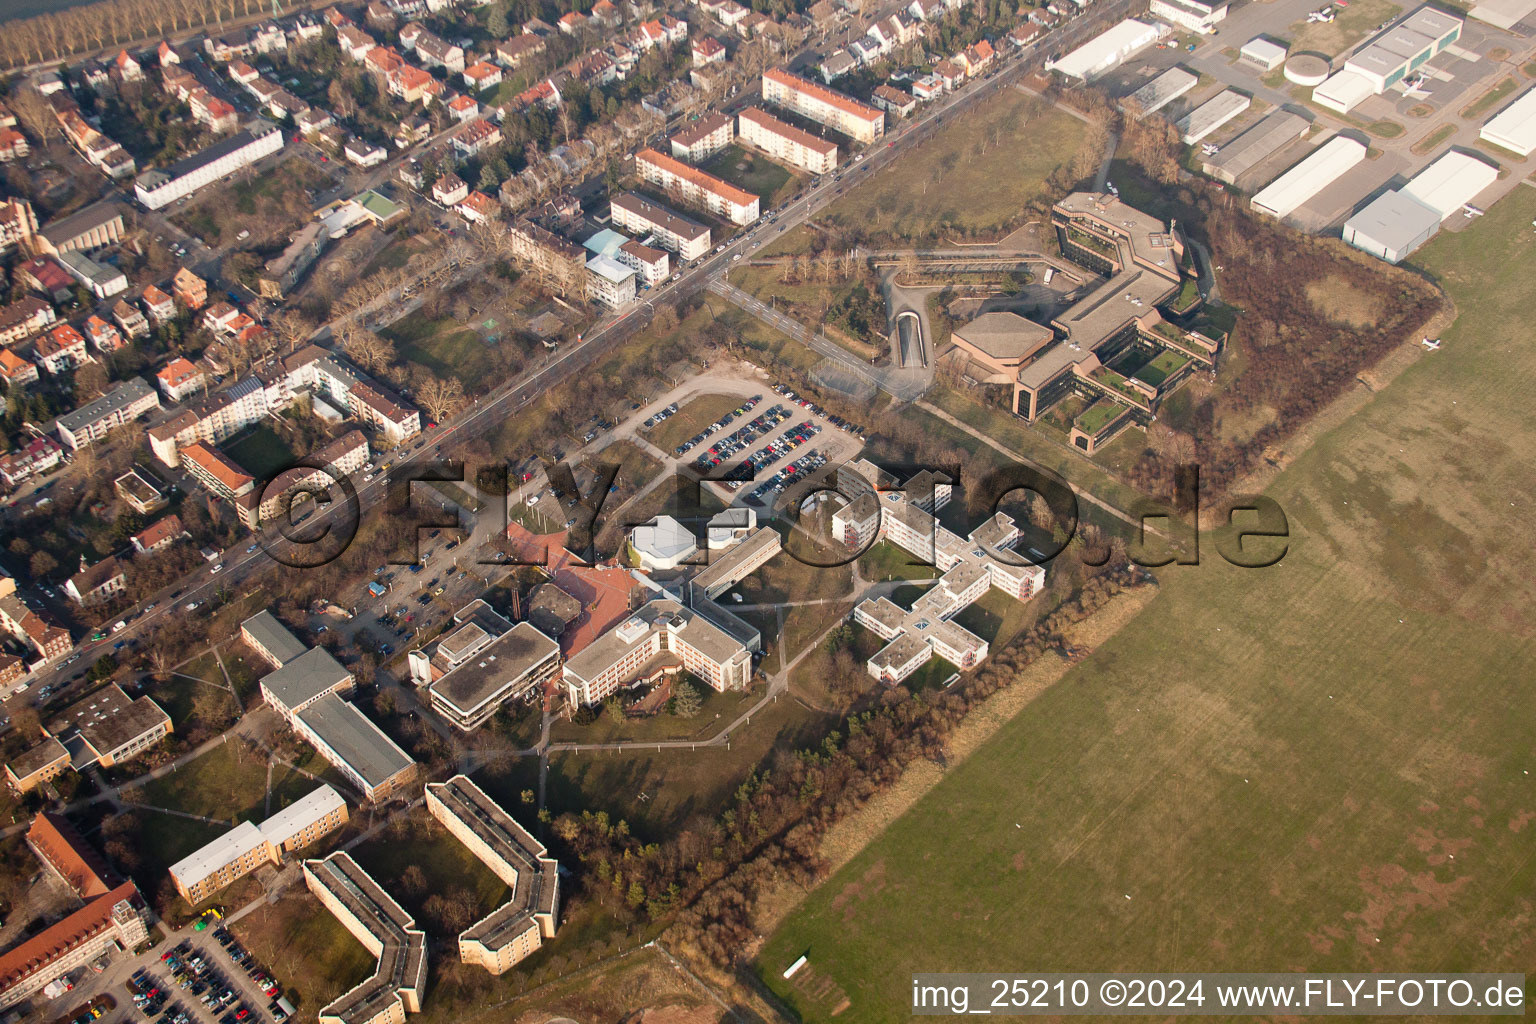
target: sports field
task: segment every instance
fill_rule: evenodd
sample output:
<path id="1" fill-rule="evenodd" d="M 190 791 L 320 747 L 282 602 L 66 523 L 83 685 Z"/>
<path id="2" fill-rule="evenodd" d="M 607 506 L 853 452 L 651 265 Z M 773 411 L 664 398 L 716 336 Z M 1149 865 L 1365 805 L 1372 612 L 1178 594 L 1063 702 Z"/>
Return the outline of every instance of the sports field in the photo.
<path id="1" fill-rule="evenodd" d="M 1427 354 L 1283 472 L 1268 491 L 1288 512 L 1293 540 L 1278 566 L 1254 571 L 1227 567 L 1207 539 L 1202 565 L 1158 570 L 1162 591 L 1148 609 L 1019 714 L 897 822 L 811 894 L 763 947 L 759 973 L 806 1020 L 827 1020 L 841 991 L 851 1001 L 837 1021 L 906 1021 L 912 972 L 991 970 L 1395 970 L 1530 971 L 1536 960 L 1531 918 L 1536 887 L 1536 715 L 1530 714 L 1530 666 L 1536 663 L 1536 557 L 1528 541 L 1536 481 L 1528 387 L 1536 361 L 1524 324 L 1536 294 L 1530 263 L 1536 191 L 1517 188 L 1469 230 L 1439 237 L 1415 260 L 1441 279 L 1462 314 L 1438 353 Z M 802 952 L 813 969 L 786 983 L 779 975 Z"/>

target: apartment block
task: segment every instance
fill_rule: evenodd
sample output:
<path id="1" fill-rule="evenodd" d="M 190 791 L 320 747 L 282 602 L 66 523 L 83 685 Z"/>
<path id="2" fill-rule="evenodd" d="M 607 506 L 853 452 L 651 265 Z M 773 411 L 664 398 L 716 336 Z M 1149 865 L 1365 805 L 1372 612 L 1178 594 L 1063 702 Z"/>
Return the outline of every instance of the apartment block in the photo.
<path id="1" fill-rule="evenodd" d="M 769 69 L 762 74 L 762 93 L 764 101 L 781 107 L 831 128 L 859 142 L 868 144 L 883 136 L 885 116 L 883 112 L 824 86 L 781 69 Z"/>
<path id="2" fill-rule="evenodd" d="M 547 855 L 547 849 L 467 776 L 461 774 L 441 783 L 431 783 L 426 786 L 426 803 L 430 813 L 512 890 L 511 899 L 459 934 L 461 961 L 480 966 L 499 976 L 537 950 L 545 939 L 554 938 L 558 922 L 559 894 L 558 863 Z"/>
<path id="3" fill-rule="evenodd" d="M 651 234 L 657 244 L 677 254 L 681 261 L 691 261 L 701 258 L 708 253 L 711 241 L 709 228 L 641 195 L 631 192 L 612 197 L 610 205 L 613 223 L 623 229 L 640 235 Z"/>
<path id="4" fill-rule="evenodd" d="M 281 150 L 284 144 L 282 132 L 273 124 L 258 119 L 252 122 L 251 126 L 165 168 L 146 171 L 136 179 L 134 189 L 139 202 L 152 211 L 161 209 L 230 174 Z"/>
<path id="5" fill-rule="evenodd" d="M 172 865 L 169 874 L 178 892 L 189 905 L 194 907 L 235 881 L 266 865 L 280 865 L 284 854 L 307 846 L 346 823 L 348 815 L 345 801 L 328 785 L 321 786 L 258 825 L 246 821 Z"/>
<path id="6" fill-rule="evenodd" d="M 640 151 L 636 157 L 636 167 L 643 181 L 669 193 L 680 196 L 684 202 L 696 205 L 737 225 L 754 223 L 759 217 L 759 197 L 674 158 L 648 148 Z"/>
<path id="7" fill-rule="evenodd" d="M 837 145 L 785 122 L 758 108 L 746 108 L 738 116 L 741 137 L 771 157 L 814 174 L 830 172 L 837 166 L 838 154 Z"/>
<path id="8" fill-rule="evenodd" d="M 583 294 L 586 284 L 586 253 L 583 248 L 529 220 L 525 219 L 514 222 L 508 229 L 513 258 L 532 271 L 539 283 L 564 296 Z"/>
<path id="9" fill-rule="evenodd" d="M 699 163 L 727 148 L 734 138 L 733 121 L 727 114 L 711 113 L 692 123 L 670 139 L 671 152 L 674 157 L 694 163 Z"/>
<path id="10" fill-rule="evenodd" d="M 345 852 L 336 852 L 321 860 L 306 860 L 302 865 L 307 888 L 377 960 L 373 975 L 319 1010 L 319 1024 L 404 1024 L 407 1012 L 420 1012 L 426 988 L 427 950 L 425 933 L 415 927 L 414 919 Z"/>

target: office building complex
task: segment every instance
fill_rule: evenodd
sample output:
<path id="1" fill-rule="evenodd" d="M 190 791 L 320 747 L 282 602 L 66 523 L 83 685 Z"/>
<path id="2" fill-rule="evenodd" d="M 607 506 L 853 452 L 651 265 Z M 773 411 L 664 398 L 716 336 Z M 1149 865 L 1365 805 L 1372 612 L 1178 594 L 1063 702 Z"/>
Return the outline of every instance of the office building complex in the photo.
<path id="1" fill-rule="evenodd" d="M 559 675 L 561 657 L 558 643 L 527 622 L 514 625 L 478 599 L 458 611 L 453 618 L 456 626 L 428 647 L 410 652 L 408 662 L 413 683 L 428 688 L 431 708 L 459 729 L 466 731 L 476 729 L 510 701 L 540 694 L 545 683 Z"/>

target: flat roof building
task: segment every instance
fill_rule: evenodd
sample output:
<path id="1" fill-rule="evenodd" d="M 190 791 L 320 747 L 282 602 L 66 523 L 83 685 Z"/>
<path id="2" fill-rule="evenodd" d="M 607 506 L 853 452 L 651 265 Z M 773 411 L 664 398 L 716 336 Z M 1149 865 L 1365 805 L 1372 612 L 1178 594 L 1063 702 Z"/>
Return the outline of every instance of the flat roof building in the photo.
<path id="1" fill-rule="evenodd" d="M 1308 119 L 1298 114 L 1284 110 L 1275 110 L 1220 148 L 1217 153 L 1202 160 L 1202 171 L 1212 177 L 1229 184 L 1236 184 L 1242 176 L 1289 144 L 1304 136 L 1311 125 Z"/>
<path id="2" fill-rule="evenodd" d="M 306 653 L 307 647 L 268 610 L 264 609 L 241 623 L 241 638 L 276 670 Z"/>
<path id="3" fill-rule="evenodd" d="M 558 922 L 559 896 L 558 862 L 548 856 L 545 847 L 468 777 L 460 774 L 444 782 L 426 786 L 426 802 L 430 813 L 512 890 L 509 900 L 460 933 L 458 940 L 462 962 L 483 967 L 493 974 L 500 975 L 537 950 L 545 939 L 554 938 Z"/>
<path id="4" fill-rule="evenodd" d="M 71 766 L 78 771 L 94 765 L 109 767 L 131 760 L 172 733 L 171 719 L 155 701 L 146 695 L 131 699 L 117 684 L 112 683 L 85 696 L 64 708 L 45 722 L 44 729 L 47 734 L 62 743 L 69 752 Z"/>
<path id="5" fill-rule="evenodd" d="M 307 888 L 378 961 L 370 977 L 319 1010 L 319 1024 L 404 1024 L 407 1012 L 421 1012 L 427 977 L 426 934 L 415 926 L 414 919 L 346 853 L 338 851 L 323 859 L 304 861 L 303 870 Z"/>
<path id="6" fill-rule="evenodd" d="M 1251 107 L 1251 98 L 1234 90 L 1226 89 L 1176 122 L 1176 127 L 1181 135 L 1181 140 L 1187 145 L 1196 144 Z"/>
<path id="7" fill-rule="evenodd" d="M 177 161 L 164 168 L 145 171 L 135 180 L 135 193 L 139 201 L 150 210 L 160 209 L 233 172 L 281 150 L 284 144 L 282 132 L 270 122 L 256 119 L 245 129 L 217 142 L 200 152 Z"/>
<path id="8" fill-rule="evenodd" d="M 642 569 L 650 571 L 662 571 L 674 569 L 690 560 L 698 551 L 697 538 L 686 526 L 671 516 L 661 515 L 647 523 L 634 527 L 630 537 L 630 546 L 638 560 Z"/>
<path id="9" fill-rule="evenodd" d="M 1387 27 L 1349 57 L 1341 70 L 1313 90 L 1313 102 L 1341 113 L 1347 113 L 1367 97 L 1381 94 L 1420 68 L 1431 58 L 1459 39 L 1463 23 L 1460 17 L 1425 5 Z"/>
<path id="10" fill-rule="evenodd" d="M 1132 93 L 1127 99 L 1133 105 L 1137 116 L 1151 115 L 1191 90 L 1198 81 L 1198 76 L 1180 67 L 1172 67 L 1158 75 Z"/>
<path id="11" fill-rule="evenodd" d="M 1252 197 L 1252 206 L 1257 212 L 1284 219 L 1352 168 L 1364 160 L 1366 155 L 1365 145 L 1353 139 L 1342 136 L 1335 136 Z"/>
<path id="12" fill-rule="evenodd" d="M 951 341 L 968 359 L 967 374 L 980 383 L 1010 383 L 1015 379 L 1020 368 L 1030 359 L 1055 340 L 1055 334 L 1050 328 L 1011 312 L 995 311 L 982 314 L 951 332 Z"/>
<path id="13" fill-rule="evenodd" d="M 470 619 L 440 640 L 428 662 L 430 704 L 433 710 L 462 731 L 473 731 L 513 699 L 542 693 L 542 686 L 559 674 L 560 652 L 558 643 L 527 622 L 520 622 L 498 633 L 489 632 L 483 622 Z"/>
<path id="14" fill-rule="evenodd" d="M 1469 155 L 1455 151 L 1447 153 L 1427 167 L 1400 189 L 1386 192 L 1351 217 L 1344 225 L 1342 236 L 1344 241 L 1395 265 L 1436 234 L 1444 220 L 1455 214 L 1497 179 L 1497 168 Z"/>
<path id="15" fill-rule="evenodd" d="M 718 691 L 745 688 L 751 673 L 751 652 L 743 642 L 676 601 L 664 598 L 649 602 L 578 652 L 565 663 L 563 681 L 571 704 L 598 704 L 623 687 L 685 670 Z"/>
<path id="16" fill-rule="evenodd" d="M 235 881 L 267 864 L 279 865 L 284 854 L 308 845 L 343 825 L 347 819 L 347 805 L 331 786 L 323 785 L 258 825 L 245 821 L 172 865 L 169 874 L 178 892 L 189 905 L 194 907 Z"/>
<path id="17" fill-rule="evenodd" d="M 1091 81 L 1120 65 L 1125 59 L 1156 42 L 1164 33 L 1157 24 L 1127 18 L 1053 62 L 1047 62 L 1046 67 L 1067 77 L 1085 81 Z"/>
<path id="18" fill-rule="evenodd" d="M 1483 140 L 1524 157 L 1536 151 L 1536 86 L 1527 91 L 1484 125 L 1480 131 L 1479 137 Z"/>

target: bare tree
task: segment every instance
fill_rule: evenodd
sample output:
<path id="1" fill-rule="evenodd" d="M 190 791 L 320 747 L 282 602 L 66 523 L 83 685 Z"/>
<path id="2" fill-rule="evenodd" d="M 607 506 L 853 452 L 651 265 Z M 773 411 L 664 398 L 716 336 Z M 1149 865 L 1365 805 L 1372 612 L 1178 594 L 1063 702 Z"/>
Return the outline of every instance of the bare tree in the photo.
<path id="1" fill-rule="evenodd" d="M 464 402 L 463 384 L 455 377 L 439 378 L 422 368 L 415 376 L 416 382 L 415 396 L 418 402 L 435 421 L 443 422 L 461 408 Z"/>

